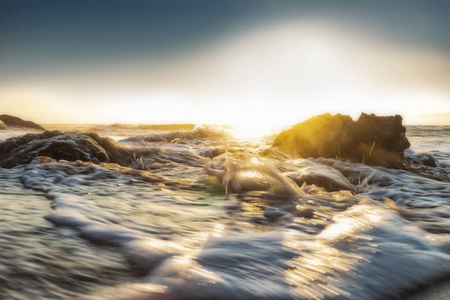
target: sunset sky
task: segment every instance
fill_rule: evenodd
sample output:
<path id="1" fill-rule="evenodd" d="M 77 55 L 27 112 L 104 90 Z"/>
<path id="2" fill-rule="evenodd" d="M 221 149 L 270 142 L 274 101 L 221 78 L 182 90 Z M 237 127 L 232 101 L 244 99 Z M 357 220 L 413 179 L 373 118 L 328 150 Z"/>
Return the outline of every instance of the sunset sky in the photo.
<path id="1" fill-rule="evenodd" d="M 2 1 L 0 5 L 0 112 L 14 115 L 41 123 L 207 123 L 266 128 L 294 124 L 316 114 L 327 112 L 349 114 L 356 118 L 361 112 L 389 115 L 401 113 L 408 124 L 450 123 L 450 1 L 270 1 Z"/>

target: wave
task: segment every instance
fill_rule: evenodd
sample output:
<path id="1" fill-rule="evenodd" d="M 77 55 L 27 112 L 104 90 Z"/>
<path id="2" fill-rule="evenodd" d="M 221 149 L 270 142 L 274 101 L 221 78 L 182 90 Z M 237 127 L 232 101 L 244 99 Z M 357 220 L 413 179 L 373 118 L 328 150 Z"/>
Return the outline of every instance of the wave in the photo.
<path id="1" fill-rule="evenodd" d="M 155 147 L 128 147 L 120 144 L 108 138 L 101 137 L 96 133 L 63 133 L 59 131 L 47 131 L 40 134 L 27 134 L 23 136 L 9 139 L 0 144 L 0 167 L 7 168 L 28 164 L 37 157 L 44 156 L 57 160 L 93 162 L 97 164 L 104 163 L 114 163 L 126 167 L 137 169 L 158 169 L 171 163 L 183 163 L 197 166 L 202 165 L 202 160 L 204 156 L 213 156 L 226 150 L 219 148 L 207 148 L 197 152 L 190 147 L 181 145 L 177 148 L 163 146 Z M 204 131 L 199 131 L 198 135 L 205 136 Z"/>
<path id="2" fill-rule="evenodd" d="M 108 284 L 92 284 L 95 288 L 80 290 L 78 295 L 85 299 L 134 299 L 139 298 L 214 299 L 372 299 L 401 298 L 424 285 L 450 274 L 450 244 L 448 240 L 449 201 L 450 189 L 448 182 L 407 170 L 373 166 L 330 158 L 293 158 L 266 143 L 245 143 L 201 127 L 206 133 L 193 132 L 173 142 L 170 135 L 158 142 L 141 141 L 120 143 L 89 133 L 71 133 L 49 132 L 12 139 L 0 144 L 2 163 L 7 161 L 13 169 L 3 169 L 0 183 L 7 187 L 13 182 L 42 193 L 48 198 L 51 209 L 44 210 L 45 219 L 62 232 L 72 232 L 61 239 L 69 239 L 77 234 L 95 248 L 100 257 L 106 248 L 122 257 L 123 265 L 117 270 L 129 270 L 125 280 Z M 448 175 L 448 165 L 440 160 L 436 153 L 418 154 L 407 152 L 423 170 Z M 436 166 L 426 165 L 430 158 L 436 158 Z M 63 156 L 72 148 L 78 156 Z M 84 265 L 89 264 L 88 257 L 80 257 Z M 43 232 L 35 231 L 35 239 L 41 238 Z M 0 272 L 1 280 L 11 281 Z M 36 291 L 26 295 L 39 296 Z M 52 265 L 65 263 L 61 260 Z"/>
<path id="3" fill-rule="evenodd" d="M 38 163 L 29 165 L 21 178 L 24 186 L 45 192 L 54 209 L 45 218 L 58 226 L 71 227 L 83 237 L 95 243 L 120 246 L 132 270 L 142 277 L 139 284 L 129 284 L 98 291 L 85 297 L 109 299 L 155 295 L 171 296 L 186 299 L 247 299 L 251 298 L 300 299 L 322 298 L 329 299 L 378 299 L 402 295 L 405 291 L 450 273 L 449 241 L 428 239 L 424 232 L 406 221 L 394 210 L 363 196 L 354 196 L 350 191 L 330 193 L 319 190 L 300 190 L 261 157 L 227 161 L 219 157 L 215 163 L 226 166 L 224 175 L 240 186 L 241 204 L 256 200 L 255 208 L 262 207 L 267 229 L 262 232 L 225 233 L 225 229 L 236 225 L 217 224 L 199 234 L 192 233 L 184 238 L 166 241 L 149 236 L 147 226 L 138 225 L 135 218 L 128 224 L 114 207 L 105 210 L 104 201 L 109 198 L 117 204 L 114 186 L 137 186 L 142 184 L 115 170 L 93 164 L 61 162 Z M 261 190 L 261 184 L 249 183 L 237 174 L 241 171 L 260 172 L 255 178 L 273 184 L 265 200 L 254 193 Z M 313 221 L 314 234 L 293 221 L 300 217 L 304 226 Z M 157 199 L 161 197 L 160 187 L 145 186 Z M 105 199 L 88 197 L 91 190 L 104 194 Z M 313 210 L 310 215 L 305 214 L 305 204 Z M 323 226 L 317 226 L 317 217 L 323 218 Z"/>
<path id="4" fill-rule="evenodd" d="M 95 163 L 106 162 L 111 162 L 123 164 L 130 160 L 128 151 L 110 139 L 101 137 L 95 133 L 63 133 L 59 131 L 47 131 L 40 134 L 27 134 L 23 136 L 9 139 L 0 144 L 0 154 L 1 156 L 0 167 L 9 168 L 23 164 L 27 164 L 32 161 L 35 157 L 42 156 L 47 156 L 56 159 L 62 159 L 72 161 L 77 160 L 90 161 Z"/>
<path id="5" fill-rule="evenodd" d="M 131 300 L 138 296 L 145 298 L 157 296 L 186 299 L 368 299 L 401 298 L 408 291 L 449 273 L 450 255 L 441 252 L 416 229 L 403 221 L 394 213 L 372 204 L 359 204 L 339 214 L 334 218 L 335 222 L 327 227 L 315 238 L 294 230 L 282 230 L 260 233 L 237 233 L 223 237 L 209 238 L 198 251 L 185 252 L 179 247 L 165 246 L 169 253 L 155 253 L 152 242 L 141 246 L 149 248 L 145 258 L 158 257 L 150 265 L 152 272 L 138 284 L 124 285 L 100 291 L 90 296 L 111 299 L 121 296 Z M 399 229 L 398 234 L 392 235 L 391 227 Z"/>
<path id="6" fill-rule="evenodd" d="M 230 132 L 225 128 L 219 126 L 203 125 L 198 125 L 191 131 L 179 131 L 164 133 L 153 134 L 144 136 L 144 135 L 126 138 L 121 140 L 120 142 L 125 143 L 139 143 L 146 142 L 153 143 L 157 142 L 174 143 L 187 143 L 185 142 L 197 139 L 220 138 L 230 137 Z"/>
<path id="7" fill-rule="evenodd" d="M 194 129 L 196 125 L 194 124 L 126 124 L 116 123 L 114 124 L 110 124 L 94 125 L 89 128 L 89 131 L 94 131 L 117 130 L 149 130 L 162 131 L 185 130 L 190 131 Z"/>

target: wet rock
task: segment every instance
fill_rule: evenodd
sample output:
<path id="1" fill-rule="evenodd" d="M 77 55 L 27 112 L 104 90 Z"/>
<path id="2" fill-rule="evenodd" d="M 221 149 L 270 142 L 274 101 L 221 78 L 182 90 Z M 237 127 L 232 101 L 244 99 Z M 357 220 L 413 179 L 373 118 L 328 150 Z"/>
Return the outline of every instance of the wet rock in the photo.
<path id="1" fill-rule="evenodd" d="M 321 166 L 308 167 L 303 169 L 298 172 L 294 172 L 285 174 L 286 176 L 290 178 L 300 186 L 304 183 L 311 185 L 313 184 L 317 186 L 325 188 L 326 190 L 330 192 L 342 190 L 348 190 L 353 191 L 354 189 L 350 182 L 342 173 L 335 169 L 325 165 Z"/>
<path id="2" fill-rule="evenodd" d="M 21 119 L 17 117 L 4 114 L 5 115 L 0 115 L 0 119 L 5 125 L 10 126 L 17 127 L 30 128 L 45 131 L 45 129 L 41 126 L 31 121 L 26 121 Z"/>
<path id="3" fill-rule="evenodd" d="M 321 157 L 334 158 L 373 165 L 397 168 L 402 168 L 405 162 L 403 151 L 411 145 L 405 136 L 406 129 L 402 124 L 402 117 L 398 115 L 382 117 L 362 113 L 357 121 L 353 121 L 351 117 L 339 114 L 335 115 L 327 114 L 316 116 L 296 125 L 291 129 L 281 132 L 274 141 L 273 146 L 288 154 L 299 157 Z"/>
<path id="4" fill-rule="evenodd" d="M 286 212 L 283 211 L 273 207 L 268 207 L 265 209 L 264 216 L 267 218 L 272 221 L 275 221 L 282 217 L 286 215 Z"/>
<path id="5" fill-rule="evenodd" d="M 312 219 L 314 216 L 314 210 L 311 208 L 303 207 L 299 207 L 295 213 L 296 216 L 298 217 L 302 217 L 308 219 Z"/>
<path id="6" fill-rule="evenodd" d="M 440 164 L 436 158 L 429 154 L 413 154 L 406 156 L 407 160 L 412 163 L 414 164 L 418 164 L 430 167 L 438 167 L 441 165 Z"/>
<path id="7" fill-rule="evenodd" d="M 18 165 L 30 163 L 35 157 L 44 156 L 58 160 L 63 159 L 69 161 L 74 161 L 79 160 L 97 163 L 106 162 L 111 162 L 124 165 L 131 162 L 131 155 L 129 151 L 107 138 L 103 138 L 94 133 L 79 134 L 77 133 L 63 133 L 59 131 L 47 131 L 40 134 L 28 134 L 20 137 L 12 138 L 0 143 L 0 167 L 7 168 L 11 168 Z"/>

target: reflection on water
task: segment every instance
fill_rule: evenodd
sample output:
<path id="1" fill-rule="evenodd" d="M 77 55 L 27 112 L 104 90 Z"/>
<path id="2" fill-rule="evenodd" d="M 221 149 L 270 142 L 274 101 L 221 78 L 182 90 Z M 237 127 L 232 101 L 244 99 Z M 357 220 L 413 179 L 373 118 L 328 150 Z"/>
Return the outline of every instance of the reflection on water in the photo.
<path id="1" fill-rule="evenodd" d="M 49 201 L 40 193 L 25 189 L 21 185 L 19 179 L 22 170 L 10 170 L 0 169 L 0 243 L 1 247 L 0 256 L 0 299 L 57 299 L 72 298 L 92 292 L 99 288 L 128 282 L 131 274 L 122 254 L 114 249 L 95 246 L 76 236 L 71 230 L 56 227 L 42 218 L 51 211 Z"/>
<path id="2" fill-rule="evenodd" d="M 129 138 L 121 143 L 146 151 L 136 162 L 138 170 L 112 164 L 95 165 L 91 163 L 37 160 L 32 164 L 9 170 L 0 169 L 1 202 L 0 241 L 2 248 L 0 255 L 0 297 L 6 299 L 176 299 L 388 299 L 403 297 L 410 291 L 450 274 L 450 242 L 448 235 L 450 217 L 449 182 L 432 180 L 410 172 L 319 158 L 292 160 L 268 147 L 269 143 L 263 139 L 252 142 L 229 138 L 225 140 L 203 130 L 201 134 L 181 132 Z M 444 164 L 438 171 L 449 172 Z M 441 152 L 442 157 L 450 156 Z"/>

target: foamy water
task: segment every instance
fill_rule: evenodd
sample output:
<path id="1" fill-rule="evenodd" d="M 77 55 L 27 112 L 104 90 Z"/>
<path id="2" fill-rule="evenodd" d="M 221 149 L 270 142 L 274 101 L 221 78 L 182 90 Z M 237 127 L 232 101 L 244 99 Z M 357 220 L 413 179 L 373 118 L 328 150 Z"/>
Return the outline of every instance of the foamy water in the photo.
<path id="1" fill-rule="evenodd" d="M 109 136 L 136 152 L 131 168 L 117 165 L 35 159 L 29 164 L 0 170 L 1 201 L 0 240 L 0 299 L 331 299 L 400 299 L 450 275 L 450 184 L 446 180 L 450 174 L 450 127 L 407 127 L 407 136 L 412 145 L 406 154 L 420 161 L 423 152 L 437 159 L 440 165 L 429 169 L 443 180 L 439 180 L 402 170 L 375 167 L 329 159 L 293 159 L 271 148 L 271 140 L 262 138 L 249 140 L 234 138 L 226 130 L 205 126 L 193 130 L 165 132 L 116 126 L 112 128 L 106 126 L 95 128 L 103 136 Z M 0 139 L 25 133 L 5 131 Z M 88 125 L 63 129 L 90 129 Z"/>

